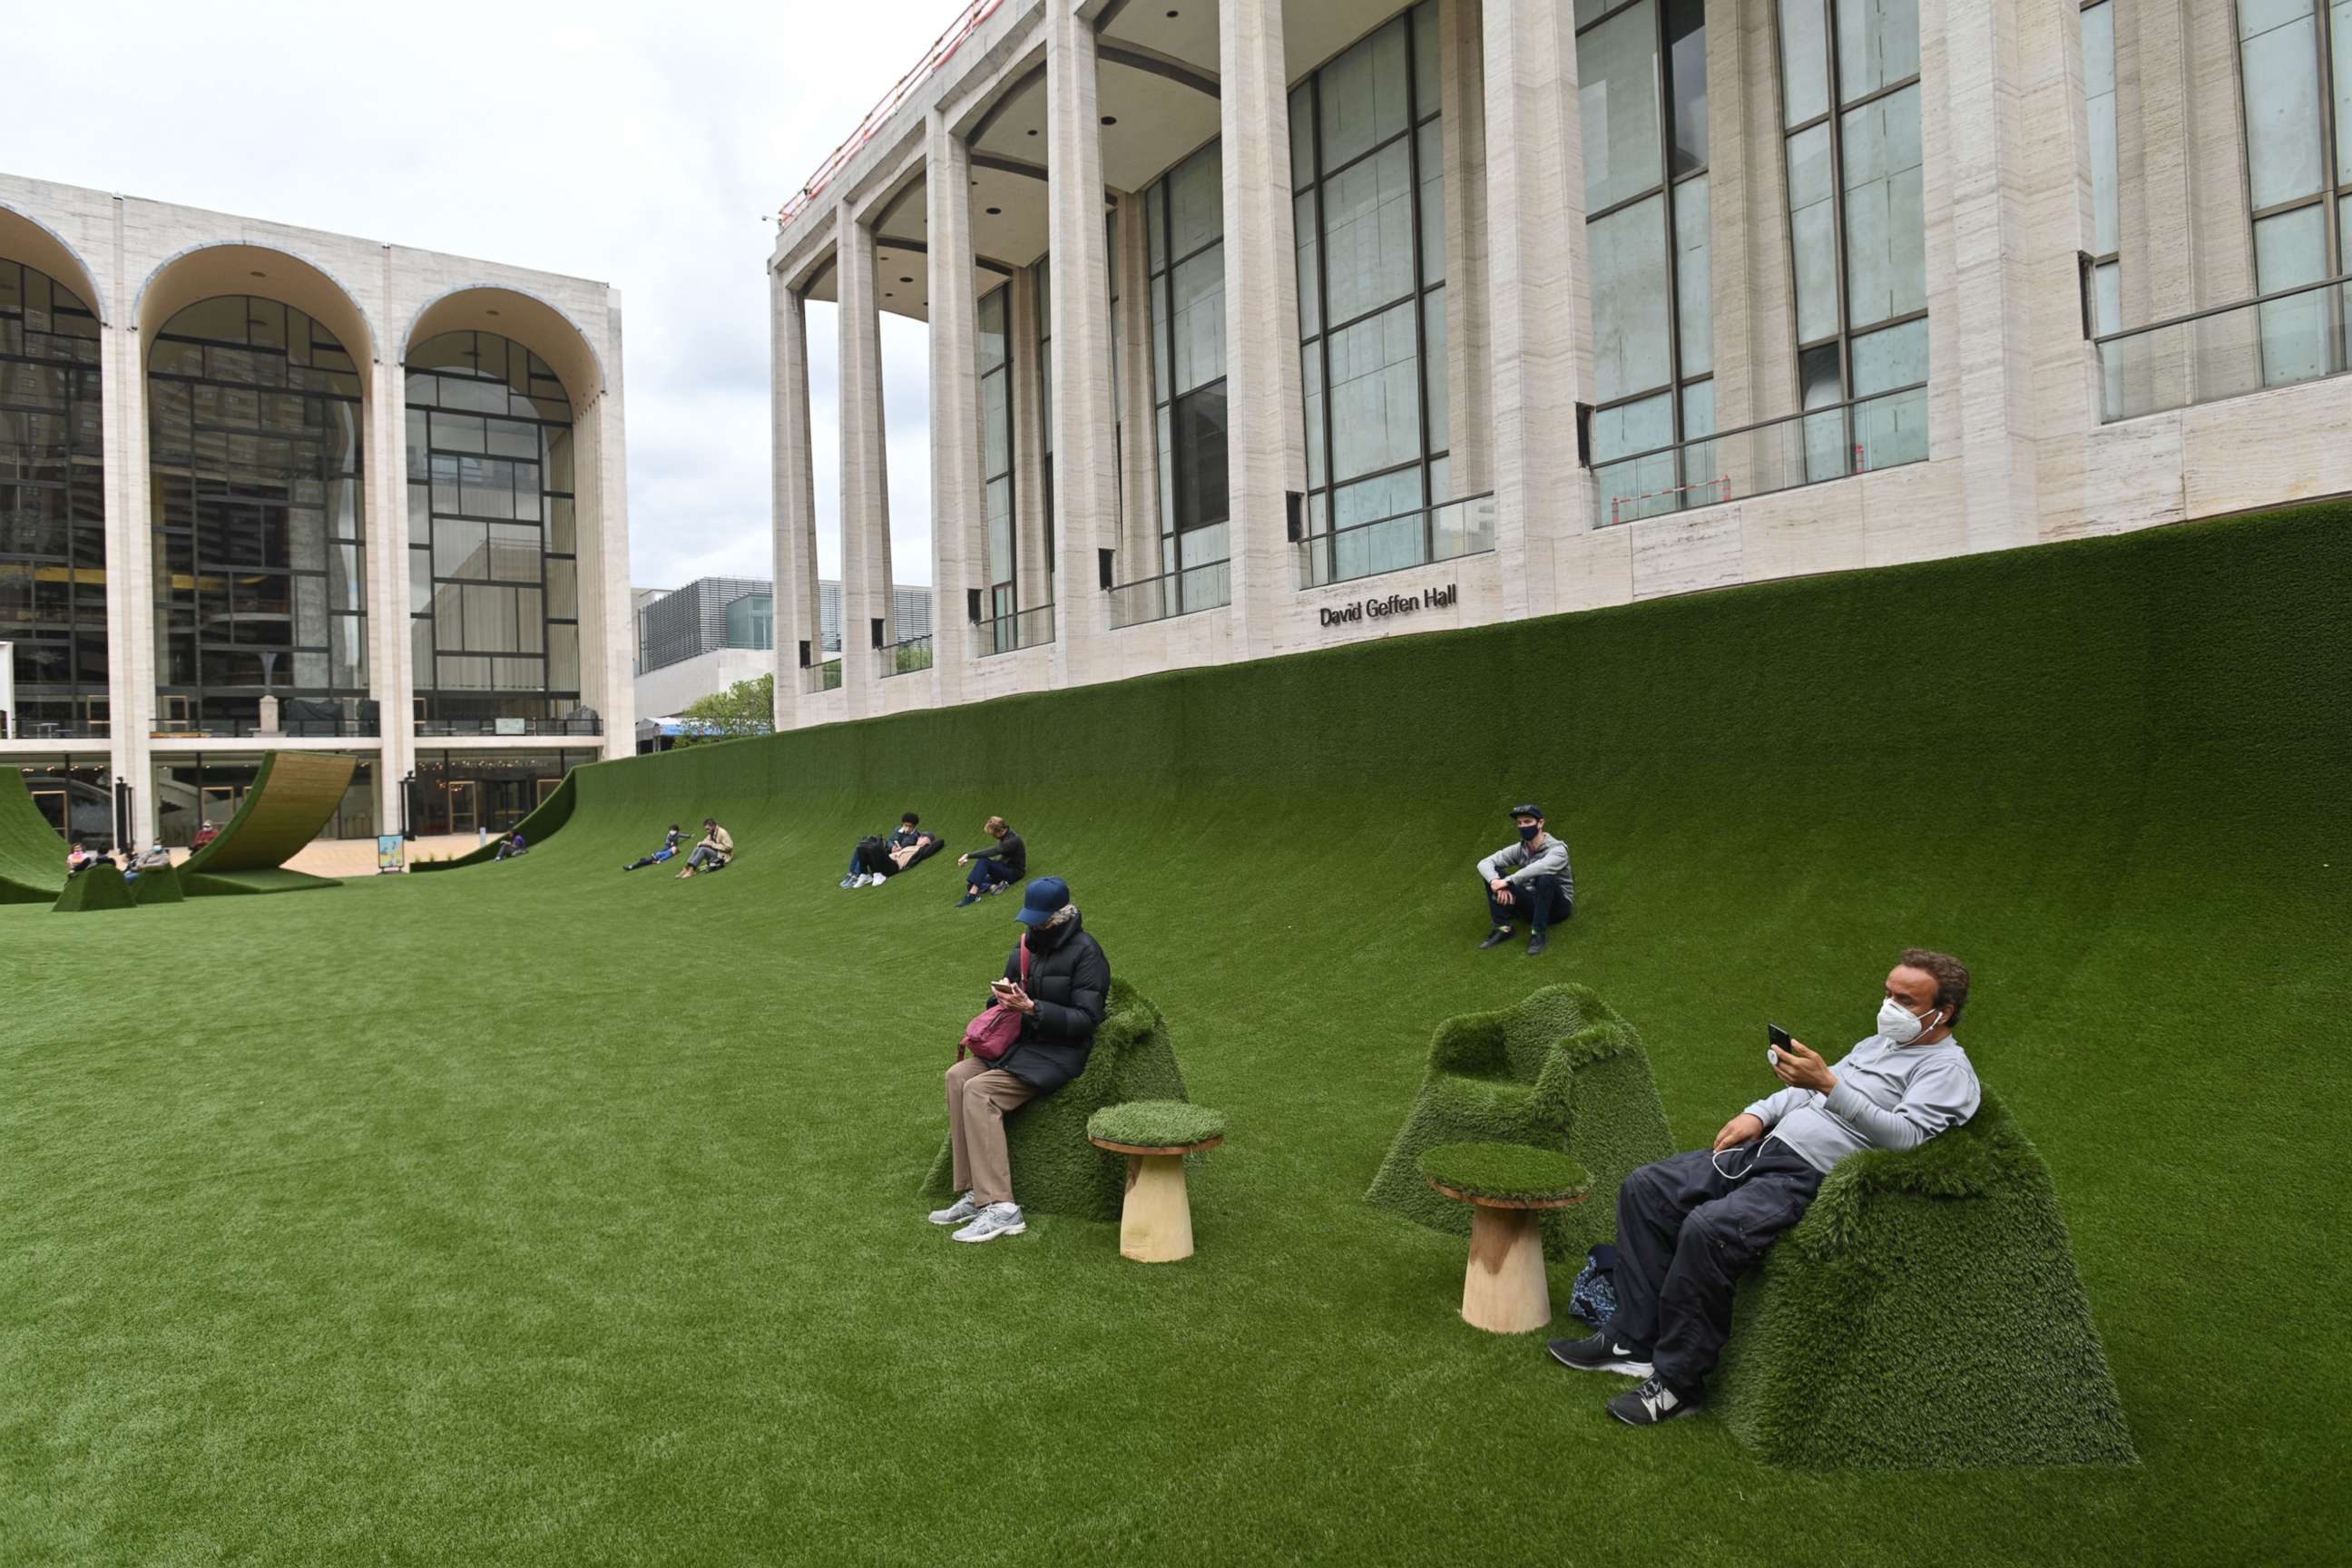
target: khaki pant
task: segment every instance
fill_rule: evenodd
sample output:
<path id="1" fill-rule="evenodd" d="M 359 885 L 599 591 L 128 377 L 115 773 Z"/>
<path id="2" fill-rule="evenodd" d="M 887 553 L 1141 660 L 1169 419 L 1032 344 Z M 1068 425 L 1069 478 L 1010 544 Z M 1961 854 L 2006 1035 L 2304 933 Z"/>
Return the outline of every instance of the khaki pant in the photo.
<path id="1" fill-rule="evenodd" d="M 1003 1121 L 1004 1115 L 1035 1097 L 1036 1089 L 1005 1070 L 992 1068 L 976 1058 L 966 1058 L 946 1070 L 945 1086 L 952 1152 L 952 1182 L 958 1193 L 971 1192 L 981 1205 L 1013 1201 Z"/>

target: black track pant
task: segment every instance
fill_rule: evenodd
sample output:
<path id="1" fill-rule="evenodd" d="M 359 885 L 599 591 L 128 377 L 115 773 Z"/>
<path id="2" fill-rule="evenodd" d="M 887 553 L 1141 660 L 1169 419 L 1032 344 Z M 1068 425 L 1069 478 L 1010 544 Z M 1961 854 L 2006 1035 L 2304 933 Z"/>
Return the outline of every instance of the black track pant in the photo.
<path id="1" fill-rule="evenodd" d="M 1769 1137 L 1760 1143 L 1739 1144 L 1717 1155 L 1706 1150 L 1683 1152 L 1633 1171 L 1620 1189 L 1617 1228 L 1616 1313 L 1606 1330 L 1615 1342 L 1649 1354 L 1655 1374 L 1685 1395 L 1699 1392 L 1731 1331 L 1734 1279 L 1758 1263 L 1780 1235 L 1802 1218 L 1824 1177 L 1787 1146 Z"/>
<path id="2" fill-rule="evenodd" d="M 1532 933 L 1546 932 L 1551 921 L 1571 918 L 1573 911 L 1572 901 L 1555 875 L 1540 875 L 1512 886 L 1513 900 L 1506 905 L 1482 879 L 1481 886 L 1493 924 L 1498 928 L 1524 921 Z"/>

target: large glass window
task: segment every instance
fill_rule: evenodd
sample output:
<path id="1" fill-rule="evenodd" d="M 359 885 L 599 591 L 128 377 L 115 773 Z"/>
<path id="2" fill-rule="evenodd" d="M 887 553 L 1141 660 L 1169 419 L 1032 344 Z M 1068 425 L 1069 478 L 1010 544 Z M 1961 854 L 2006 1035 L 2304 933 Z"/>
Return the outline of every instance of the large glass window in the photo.
<path id="1" fill-rule="evenodd" d="M 1801 406 L 1826 410 L 1805 423 L 1806 477 L 1814 479 L 1925 458 L 1927 294 L 1917 0 L 1778 0 L 1777 16 L 1790 210 L 1794 332 Z"/>
<path id="2" fill-rule="evenodd" d="M 2345 275 L 2347 230 L 2352 230 L 2352 0 L 2237 0 L 2236 16 L 2257 291 L 2271 294 Z M 2346 290 L 2324 289 L 2260 307 L 2263 380 L 2273 386 L 2347 370 Z"/>
<path id="3" fill-rule="evenodd" d="M 1301 331 L 1309 537 L 1318 541 L 1315 579 L 1355 576 L 1419 563 L 1426 545 L 1422 510 L 1451 499 L 1445 307 L 1444 138 L 1435 4 L 1425 2 L 1374 31 L 1293 89 L 1290 107 Z M 1361 527 L 1393 518 L 1395 528 Z"/>
<path id="4" fill-rule="evenodd" d="M 582 693 L 572 406 L 564 389 L 546 363 L 521 344 L 490 332 L 457 331 L 418 344 L 405 368 L 411 634 L 419 720 L 430 721 L 564 718 L 579 704 Z"/>
<path id="5" fill-rule="evenodd" d="M 1226 439 L 1225 332 L 1221 148 L 1213 142 L 1192 154 L 1146 191 L 1155 387 L 1161 458 L 1160 572 L 1167 574 L 1226 560 L 1230 509 Z"/>
<path id="6" fill-rule="evenodd" d="M 1612 520 L 1622 521 L 1718 499 L 1709 456 L 1703 448 L 1665 449 L 1713 430 L 1711 268 L 1705 16 L 1703 0 L 1599 0 L 1579 5 L 1577 40 L 1594 366 L 1593 453 Z"/>
<path id="7" fill-rule="evenodd" d="M 17 736 L 106 735 L 109 712 L 105 545 L 98 322 L 85 302 L 45 273 L 0 258 L 0 641 L 13 643 L 16 690 L 11 732 Z"/>
<path id="8" fill-rule="evenodd" d="M 594 751 L 561 751 L 547 752 L 420 752 L 415 760 L 415 782 L 408 787 L 408 808 L 411 829 L 421 836 L 499 834 L 510 831 L 553 792 L 571 769 L 597 760 Z"/>
<path id="9" fill-rule="evenodd" d="M 158 837 L 168 847 L 187 847 L 205 826 L 224 829 L 244 803 L 258 773 L 263 757 L 256 753 L 228 754 L 208 752 L 158 754 L 153 761 L 151 779 Z M 380 832 L 376 811 L 375 757 L 362 756 L 335 813 L 319 831 L 322 838 L 365 839 Z"/>
<path id="10" fill-rule="evenodd" d="M 227 295 L 192 305 L 165 322 L 148 355 L 159 727 L 236 733 L 257 724 L 262 697 L 281 699 L 280 722 L 339 725 L 349 732 L 372 732 L 366 652 L 362 379 L 349 353 L 327 329 L 301 311 L 270 299 Z"/>

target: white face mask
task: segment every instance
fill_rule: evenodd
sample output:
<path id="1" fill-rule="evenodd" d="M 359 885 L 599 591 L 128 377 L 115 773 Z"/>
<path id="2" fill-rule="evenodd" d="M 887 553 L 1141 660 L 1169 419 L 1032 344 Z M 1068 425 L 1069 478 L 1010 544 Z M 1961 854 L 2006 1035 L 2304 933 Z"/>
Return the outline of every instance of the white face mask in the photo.
<path id="1" fill-rule="evenodd" d="M 1877 1033 L 1898 1046 L 1906 1046 L 1913 1043 L 1927 1031 L 1928 1026 L 1925 1018 L 1915 1016 L 1891 996 L 1883 1001 L 1877 1016 Z"/>

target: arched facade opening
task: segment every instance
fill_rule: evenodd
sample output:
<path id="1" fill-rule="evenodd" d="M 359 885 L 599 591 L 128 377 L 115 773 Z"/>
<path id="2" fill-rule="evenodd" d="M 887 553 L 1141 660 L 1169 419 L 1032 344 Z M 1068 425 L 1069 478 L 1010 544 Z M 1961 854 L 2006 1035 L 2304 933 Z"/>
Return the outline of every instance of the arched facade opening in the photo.
<path id="1" fill-rule="evenodd" d="M 110 720 L 100 323 L 87 300 L 64 283 L 31 265 L 0 257 L 0 641 L 13 645 L 15 695 L 7 730 L 13 737 L 104 738 Z"/>
<path id="2" fill-rule="evenodd" d="M 441 332 L 412 345 L 405 368 L 409 606 L 416 720 L 422 733 L 476 733 L 503 720 L 544 721 L 566 718 L 582 705 L 580 527 L 572 403 L 562 380 L 535 352 L 495 331 L 467 329 Z"/>
<path id="3" fill-rule="evenodd" d="M 369 695 L 364 507 L 362 374 L 341 339 L 310 313 L 272 298 L 223 294 L 192 303 L 173 313 L 155 334 L 147 358 L 156 639 L 156 728 L 163 731 L 249 734 L 260 724 L 262 699 L 278 699 L 280 725 L 290 733 L 375 733 L 378 721 Z"/>

